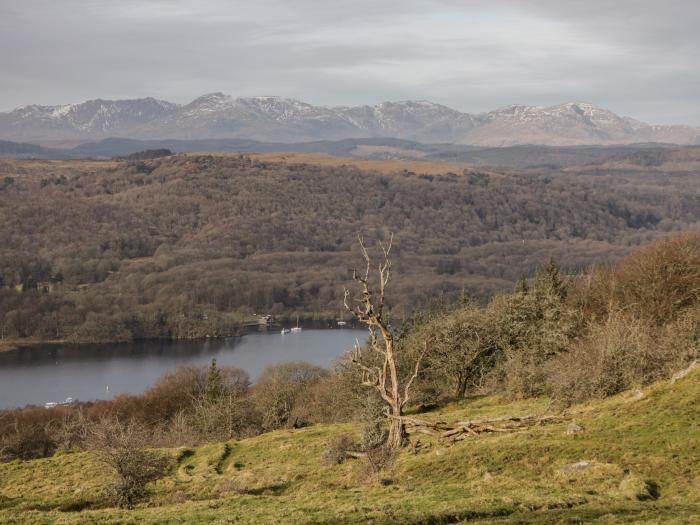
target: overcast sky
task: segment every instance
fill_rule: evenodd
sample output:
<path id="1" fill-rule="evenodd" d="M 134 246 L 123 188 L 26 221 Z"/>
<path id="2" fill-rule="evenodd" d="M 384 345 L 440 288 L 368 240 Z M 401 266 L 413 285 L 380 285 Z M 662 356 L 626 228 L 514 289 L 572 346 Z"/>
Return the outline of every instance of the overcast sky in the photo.
<path id="1" fill-rule="evenodd" d="M 221 91 L 235 96 L 276 95 L 297 98 L 314 104 L 337 105 L 371 104 L 386 100 L 427 99 L 469 112 L 479 112 L 514 103 L 550 105 L 566 101 L 588 101 L 619 113 L 655 123 L 686 123 L 700 126 L 700 0 L 289 0 L 0 0 L 0 111 L 31 103 L 52 104 L 78 102 L 92 98 L 129 98 L 151 96 L 182 103 L 208 92 Z"/>

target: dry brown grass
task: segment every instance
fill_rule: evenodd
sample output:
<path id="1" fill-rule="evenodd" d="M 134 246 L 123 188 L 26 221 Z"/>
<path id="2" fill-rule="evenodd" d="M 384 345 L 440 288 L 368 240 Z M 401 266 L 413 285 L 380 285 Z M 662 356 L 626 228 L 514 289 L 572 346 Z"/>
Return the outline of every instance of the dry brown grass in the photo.
<path id="1" fill-rule="evenodd" d="M 385 173 L 395 173 L 404 171 L 410 171 L 415 173 L 435 175 L 449 173 L 462 174 L 465 169 L 471 169 L 467 165 L 452 163 L 417 160 L 377 160 L 327 155 L 326 154 L 285 152 L 271 153 L 247 154 L 253 159 L 265 162 L 282 162 L 292 164 L 310 164 L 325 167 L 353 166 L 361 170 Z"/>
<path id="2" fill-rule="evenodd" d="M 16 178 L 28 177 L 35 178 L 45 177 L 48 172 L 58 176 L 62 174 L 69 176 L 75 175 L 76 170 L 90 171 L 116 168 L 120 163 L 119 161 L 82 159 L 72 160 L 53 160 L 31 159 L 32 160 L 2 158 L 0 161 L 0 174 L 7 173 Z"/>

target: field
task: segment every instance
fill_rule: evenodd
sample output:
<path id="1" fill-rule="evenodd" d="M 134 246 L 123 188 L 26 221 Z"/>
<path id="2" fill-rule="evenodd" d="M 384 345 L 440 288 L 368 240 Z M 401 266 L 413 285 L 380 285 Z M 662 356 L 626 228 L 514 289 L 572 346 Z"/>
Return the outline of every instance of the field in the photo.
<path id="1" fill-rule="evenodd" d="M 394 174 L 408 171 L 413 173 L 433 175 L 451 173 L 468 174 L 474 172 L 485 173 L 485 171 L 463 164 L 437 161 L 433 160 L 404 160 L 400 159 L 392 160 L 380 160 L 311 153 L 282 152 L 278 153 L 258 153 L 250 154 L 251 158 L 265 162 L 279 162 L 299 164 L 310 164 L 326 168 L 331 167 L 353 167 L 360 170 L 388 174 Z M 491 176 L 498 176 L 496 172 L 486 172 Z"/>
<path id="2" fill-rule="evenodd" d="M 446 446 L 425 435 L 418 439 L 427 446 L 416 453 L 404 449 L 393 468 L 375 475 L 368 475 L 362 458 L 331 466 L 321 460 L 326 443 L 333 435 L 356 431 L 352 425 L 318 425 L 303 429 L 277 431 L 249 439 L 168 451 L 176 465 L 166 479 L 159 481 L 149 502 L 129 511 L 102 506 L 99 487 L 105 475 L 88 452 L 65 453 L 48 459 L 0 464 L 0 522 L 8 524 L 93 523 L 465 523 L 700 523 L 700 432 L 697 408 L 700 401 L 700 369 L 673 384 L 666 382 L 568 410 L 563 422 L 510 433 L 481 435 Z M 542 414 L 551 410 L 546 398 L 509 403 L 499 398 L 474 398 L 419 417 L 447 421 L 506 415 Z M 585 429 L 571 436 L 566 430 L 572 421 Z"/>

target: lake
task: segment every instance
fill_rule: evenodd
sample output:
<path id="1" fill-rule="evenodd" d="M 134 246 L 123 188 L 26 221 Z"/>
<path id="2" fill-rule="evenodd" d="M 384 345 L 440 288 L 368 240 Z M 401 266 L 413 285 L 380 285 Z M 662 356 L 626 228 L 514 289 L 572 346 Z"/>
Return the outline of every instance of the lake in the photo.
<path id="1" fill-rule="evenodd" d="M 282 335 L 278 330 L 251 333 L 241 337 L 190 341 L 146 341 L 130 343 L 82 345 L 39 345 L 0 353 L 0 409 L 35 404 L 42 405 L 47 402 L 60 402 L 69 397 L 82 401 L 113 398 L 120 393 L 141 393 L 165 373 L 183 365 L 208 366 L 215 357 L 219 367 L 231 366 L 244 369 L 254 381 L 267 365 L 291 361 L 305 361 L 328 368 L 334 359 L 352 348 L 356 338 L 362 342 L 366 337 L 366 330 L 345 328 L 341 329 L 305 329 L 301 332 Z"/>

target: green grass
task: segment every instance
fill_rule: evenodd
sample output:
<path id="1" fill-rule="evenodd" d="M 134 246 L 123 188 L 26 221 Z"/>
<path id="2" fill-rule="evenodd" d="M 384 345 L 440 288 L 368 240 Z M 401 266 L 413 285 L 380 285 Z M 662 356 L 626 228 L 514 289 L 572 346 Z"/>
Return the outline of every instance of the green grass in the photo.
<path id="1" fill-rule="evenodd" d="M 169 451 L 176 465 L 170 475 L 155 486 L 150 500 L 130 511 L 103 506 L 100 491 L 105 474 L 88 452 L 61 454 L 50 459 L 0 464 L 0 523 L 122 524 L 127 523 L 427 523 L 700 523 L 700 370 L 673 385 L 661 383 L 646 389 L 641 401 L 628 394 L 574 408 L 567 415 L 586 429 L 575 436 L 566 435 L 567 422 L 505 434 L 482 435 L 447 446 L 423 435 L 418 438 L 432 447 L 416 454 L 403 450 L 393 470 L 383 473 L 380 480 L 369 477 L 361 459 L 338 465 L 325 465 L 321 459 L 326 441 L 335 434 L 354 431 L 352 425 L 320 425 L 304 429 L 279 431 L 249 439 Z M 427 419 L 451 420 L 511 414 L 545 413 L 548 405 L 546 398 L 512 403 L 496 398 L 480 398 L 452 405 L 420 417 Z M 587 460 L 589 467 L 578 471 L 569 466 Z"/>

